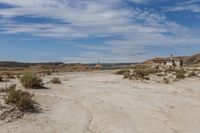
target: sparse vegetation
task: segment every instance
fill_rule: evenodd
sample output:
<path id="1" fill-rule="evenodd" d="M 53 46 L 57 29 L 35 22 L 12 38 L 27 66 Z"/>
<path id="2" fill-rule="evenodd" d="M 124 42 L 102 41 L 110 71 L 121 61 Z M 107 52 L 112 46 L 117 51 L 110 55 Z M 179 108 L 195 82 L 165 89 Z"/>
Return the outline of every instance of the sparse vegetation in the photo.
<path id="1" fill-rule="evenodd" d="M 4 80 L 4 79 L 1 75 L 0 77 L 0 82 L 3 82 Z"/>
<path id="2" fill-rule="evenodd" d="M 123 69 L 118 71 L 114 74 L 121 75 L 123 75 L 129 73 L 130 73 L 132 72 L 128 69 Z"/>
<path id="3" fill-rule="evenodd" d="M 16 90 L 14 85 L 12 86 L 10 86 L 8 90 L 7 89 L 6 93 L 4 97 L 4 101 L 5 99 L 6 104 L 8 104 L 16 106 L 19 110 L 24 111 L 35 109 L 34 108 L 33 102 L 32 98 L 34 95 L 24 91 L 20 90 Z"/>
<path id="4" fill-rule="evenodd" d="M 175 70 L 176 74 L 179 73 L 185 74 L 187 72 L 183 69 L 177 69 Z"/>
<path id="5" fill-rule="evenodd" d="M 144 80 L 150 80 L 150 77 L 143 77 Z"/>
<path id="6" fill-rule="evenodd" d="M 114 74 L 121 75 L 125 76 L 124 77 L 124 79 L 131 79 L 131 71 L 128 69 L 123 69 L 118 71 Z"/>
<path id="7" fill-rule="evenodd" d="M 176 72 L 176 78 L 179 79 L 184 79 L 185 78 L 185 74 L 181 72 Z"/>
<path id="8" fill-rule="evenodd" d="M 189 77 L 194 77 L 198 75 L 198 73 L 194 71 L 192 71 L 187 68 L 182 68 L 178 69 L 172 68 L 162 68 L 164 69 L 150 68 L 141 69 L 135 68 L 137 69 L 131 69 L 133 70 L 127 69 L 123 69 L 115 73 L 125 76 L 124 77 L 124 79 L 137 80 L 150 80 L 151 78 L 155 80 L 155 81 L 158 80 L 158 82 L 163 82 L 168 84 L 171 81 L 177 81 L 186 78 L 186 74 L 188 78 Z M 190 74 L 189 72 L 190 70 Z M 167 77 L 169 78 L 166 78 Z"/>
<path id="9" fill-rule="evenodd" d="M 5 88 L 1 88 L 0 91 L 0 92 L 4 92 L 2 93 L 9 91 L 7 90 L 15 89 L 16 88 L 16 84 L 11 84 L 11 85 L 7 87 L 7 85 Z"/>
<path id="10" fill-rule="evenodd" d="M 144 69 L 137 69 L 133 72 L 134 74 L 134 76 L 141 77 L 148 76 L 149 75 L 148 71 L 147 71 Z"/>
<path id="11" fill-rule="evenodd" d="M 174 69 L 172 68 L 168 68 L 163 71 L 166 73 L 170 73 L 174 72 Z"/>
<path id="12" fill-rule="evenodd" d="M 61 80 L 57 77 L 55 77 L 49 81 L 52 83 L 55 84 L 61 84 Z"/>
<path id="13" fill-rule="evenodd" d="M 9 79 L 15 79 L 16 78 L 13 74 L 9 73 L 7 73 L 6 78 Z"/>
<path id="14" fill-rule="evenodd" d="M 164 74 L 159 73 L 155 75 L 159 76 L 157 77 L 161 77 L 166 75 Z"/>
<path id="15" fill-rule="evenodd" d="M 165 76 L 163 79 L 164 83 L 168 84 L 169 82 L 169 78 L 168 80 Z"/>
<path id="16" fill-rule="evenodd" d="M 49 76 L 52 75 L 52 71 L 40 71 L 36 73 L 38 74 L 37 75 L 47 76 L 45 75 Z"/>
<path id="17" fill-rule="evenodd" d="M 188 77 L 195 77 L 196 75 L 196 73 L 194 72 L 190 72 L 188 75 Z"/>
<path id="18" fill-rule="evenodd" d="M 30 73 L 26 73 L 21 77 L 20 81 L 25 88 L 39 88 L 43 87 L 42 79 L 35 75 Z"/>

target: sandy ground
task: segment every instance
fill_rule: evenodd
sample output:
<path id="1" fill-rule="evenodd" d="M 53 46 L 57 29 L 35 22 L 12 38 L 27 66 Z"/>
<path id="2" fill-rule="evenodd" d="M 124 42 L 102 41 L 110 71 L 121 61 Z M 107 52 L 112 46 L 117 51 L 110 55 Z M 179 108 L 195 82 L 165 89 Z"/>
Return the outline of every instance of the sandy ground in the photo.
<path id="1" fill-rule="evenodd" d="M 35 99 L 40 105 L 42 112 L 35 114 L 27 114 L 21 119 L 15 120 L 14 122 L 6 124 L 0 127 L 0 133 L 200 133 L 200 79 L 187 79 L 170 84 L 150 83 L 141 83 L 133 81 L 125 80 L 121 76 L 115 75 L 108 71 L 104 71 L 100 72 L 93 72 L 71 73 L 56 75 L 62 79 L 62 85 L 54 85 L 48 82 L 53 76 L 48 77 L 44 77 L 45 85 L 51 89 L 30 90 L 35 93 Z M 1 84 L 2 86 L 6 84 Z"/>

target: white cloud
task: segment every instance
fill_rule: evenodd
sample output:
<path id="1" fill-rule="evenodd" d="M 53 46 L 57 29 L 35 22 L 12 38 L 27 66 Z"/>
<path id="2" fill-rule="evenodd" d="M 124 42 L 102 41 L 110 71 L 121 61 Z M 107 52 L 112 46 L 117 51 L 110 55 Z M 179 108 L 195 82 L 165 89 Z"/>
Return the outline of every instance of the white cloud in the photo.
<path id="1" fill-rule="evenodd" d="M 189 28 L 180 25 L 167 19 L 166 17 L 154 11 L 146 9 L 130 8 L 124 8 L 120 6 L 123 4 L 122 0 L 87 0 L 83 1 L 77 0 L 0 0 L 1 2 L 18 6 L 14 8 L 4 9 L 0 9 L 0 14 L 1 18 L 0 25 L 1 34 L 11 34 L 26 33 L 34 36 L 56 38 L 63 39 L 63 41 L 85 37 L 89 38 L 98 37 L 110 37 L 115 36 L 115 40 L 106 40 L 97 46 L 90 45 L 84 46 L 76 45 L 87 49 L 88 52 L 81 52 L 79 56 L 73 58 L 65 57 L 60 58 L 64 61 L 81 61 L 86 60 L 91 62 L 104 59 L 104 62 L 120 62 L 121 59 L 125 62 L 141 60 L 153 55 L 149 54 L 144 56 L 132 57 L 131 54 L 139 52 L 137 51 L 145 52 L 144 47 L 149 45 L 160 46 L 190 44 L 200 44 L 199 33 L 194 31 Z M 22 23 L 12 19 L 16 16 L 27 16 L 36 19 L 38 18 L 36 17 L 54 19 L 58 21 L 66 22 L 68 24 L 60 23 L 28 23 L 24 22 Z M 132 2 L 141 3 L 148 2 L 144 0 L 132 0 Z M 175 10 L 182 10 L 180 7 Z M 198 11 L 198 7 L 196 7 L 195 11 Z M 191 6 L 190 8 L 194 10 Z M 166 34 L 168 33 L 172 36 Z"/>
<path id="2" fill-rule="evenodd" d="M 129 0 L 135 3 L 142 3 L 146 2 L 146 0 Z"/>
<path id="3" fill-rule="evenodd" d="M 200 5 L 199 4 L 200 0 L 190 0 L 186 1 L 183 2 L 179 3 L 178 3 L 174 6 L 173 7 L 169 7 L 165 10 L 168 11 L 172 12 L 181 11 L 186 11 L 186 10 L 196 13 L 200 13 Z"/>

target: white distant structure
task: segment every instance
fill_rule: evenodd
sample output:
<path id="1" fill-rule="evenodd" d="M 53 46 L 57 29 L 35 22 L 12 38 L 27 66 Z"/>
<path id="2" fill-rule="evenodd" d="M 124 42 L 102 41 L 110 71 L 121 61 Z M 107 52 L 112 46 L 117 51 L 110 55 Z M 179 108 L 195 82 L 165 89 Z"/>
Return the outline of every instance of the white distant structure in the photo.
<path id="1" fill-rule="evenodd" d="M 176 67 L 181 67 L 183 65 L 184 59 L 180 57 L 173 57 L 172 53 L 169 58 L 157 58 L 153 59 L 153 65 L 156 66 L 161 66 Z"/>

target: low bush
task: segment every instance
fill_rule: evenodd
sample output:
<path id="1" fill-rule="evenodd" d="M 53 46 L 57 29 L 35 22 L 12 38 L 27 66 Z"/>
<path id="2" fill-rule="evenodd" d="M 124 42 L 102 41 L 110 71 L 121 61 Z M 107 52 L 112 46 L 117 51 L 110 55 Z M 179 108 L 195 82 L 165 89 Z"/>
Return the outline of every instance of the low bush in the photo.
<path id="1" fill-rule="evenodd" d="M 146 80 L 150 80 L 150 77 L 144 77 L 141 79 Z"/>
<path id="2" fill-rule="evenodd" d="M 35 75 L 30 73 L 26 73 L 21 77 L 20 81 L 25 88 L 39 88 L 43 87 L 42 79 Z"/>
<path id="3" fill-rule="evenodd" d="M 5 88 L 1 88 L 0 90 L 0 93 L 4 93 L 11 89 L 15 89 L 16 88 L 16 84 L 11 84 L 11 85 L 7 87 L 7 85 Z"/>
<path id="4" fill-rule="evenodd" d="M 166 75 L 164 74 L 159 73 L 155 75 L 159 76 L 157 77 L 161 77 Z"/>
<path id="5" fill-rule="evenodd" d="M 149 76 L 148 78 L 147 76 L 153 72 L 148 70 L 150 69 L 144 70 L 146 69 L 137 69 L 135 70 L 134 71 L 132 76 L 137 80 L 139 79 L 142 80 L 150 80 Z"/>
<path id="6" fill-rule="evenodd" d="M 124 79 L 131 79 L 131 75 L 132 77 L 131 72 L 129 69 L 123 69 L 118 71 L 114 74 L 121 75 L 125 76 L 124 77 Z"/>
<path id="7" fill-rule="evenodd" d="M 15 79 L 16 77 L 11 73 L 7 73 L 6 78 L 9 79 Z"/>
<path id="8" fill-rule="evenodd" d="M 147 71 L 143 69 L 137 69 L 134 71 L 134 75 L 140 77 L 144 77 L 149 75 L 150 73 Z"/>
<path id="9" fill-rule="evenodd" d="M 132 77 L 131 73 L 124 73 L 123 77 L 124 75 L 124 79 L 132 79 Z"/>
<path id="10" fill-rule="evenodd" d="M 199 69 L 195 68 L 194 68 L 193 71 L 197 71 L 198 73 Z"/>
<path id="11" fill-rule="evenodd" d="M 3 82 L 4 80 L 4 79 L 1 75 L 0 77 L 0 82 Z"/>
<path id="12" fill-rule="evenodd" d="M 123 75 L 129 73 L 130 73 L 132 72 L 128 69 L 123 69 L 118 71 L 114 74 L 121 75 Z"/>
<path id="13" fill-rule="evenodd" d="M 190 72 L 188 75 L 188 77 L 195 77 L 196 75 L 196 73 L 194 72 Z"/>
<path id="14" fill-rule="evenodd" d="M 174 72 L 177 72 L 175 74 L 177 79 L 184 79 L 185 77 L 185 73 L 187 72 L 183 69 L 178 69 Z"/>
<path id="15" fill-rule="evenodd" d="M 163 71 L 166 73 L 170 73 L 174 72 L 174 69 L 172 68 L 168 68 Z"/>
<path id="16" fill-rule="evenodd" d="M 55 84 L 61 84 L 61 80 L 57 77 L 55 77 L 49 81 L 52 83 Z"/>
<path id="17" fill-rule="evenodd" d="M 6 104 L 8 104 L 16 106 L 19 110 L 24 111 L 30 110 L 34 109 L 34 103 L 32 99 L 32 98 L 34 95 L 24 91 L 20 90 L 16 90 L 15 87 L 13 85 L 8 91 L 7 89 L 6 95 L 5 93 L 4 100 Z M 13 87 L 14 87 L 15 88 L 11 88 Z"/>
<path id="18" fill-rule="evenodd" d="M 179 79 L 184 79 L 185 78 L 185 74 L 183 73 L 176 73 L 176 78 Z"/>
<path id="19" fill-rule="evenodd" d="M 146 72 L 149 74 L 155 74 L 161 72 L 159 69 L 151 68 L 147 69 L 146 68 Z"/>
<path id="20" fill-rule="evenodd" d="M 174 71 L 177 73 L 181 73 L 185 74 L 187 72 L 183 69 L 178 69 Z"/>
<path id="21" fill-rule="evenodd" d="M 164 83 L 168 84 L 169 83 L 169 79 L 168 79 L 164 77 L 163 79 Z"/>

